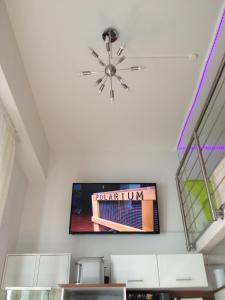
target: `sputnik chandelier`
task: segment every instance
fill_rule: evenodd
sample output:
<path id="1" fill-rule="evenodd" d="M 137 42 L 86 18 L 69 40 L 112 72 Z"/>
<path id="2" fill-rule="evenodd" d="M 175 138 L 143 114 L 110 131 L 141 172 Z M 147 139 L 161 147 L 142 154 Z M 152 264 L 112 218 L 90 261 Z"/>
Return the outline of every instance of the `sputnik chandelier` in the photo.
<path id="1" fill-rule="evenodd" d="M 113 78 L 115 78 L 119 81 L 121 85 L 125 90 L 125 91 L 129 91 L 129 88 L 124 79 L 119 74 L 118 76 L 118 71 L 125 71 L 123 70 L 135 71 L 144 69 L 145 67 L 140 65 L 136 65 L 126 68 L 117 68 L 126 58 L 123 54 L 124 46 L 122 45 L 120 46 L 117 52 L 115 57 L 113 57 L 112 48 L 112 44 L 117 40 L 119 35 L 117 30 L 113 28 L 108 28 L 103 32 L 102 37 L 105 42 L 106 49 L 108 57 L 107 63 L 104 62 L 95 51 L 93 48 L 90 48 L 91 54 L 96 58 L 98 62 L 104 69 L 103 71 L 81 71 L 81 75 L 86 76 L 100 73 L 104 73 L 104 75 L 97 79 L 96 84 L 99 88 L 98 93 L 101 94 L 104 89 L 106 85 L 107 81 L 109 81 L 110 91 L 109 95 L 111 102 L 114 102 L 115 96 L 113 85 Z"/>

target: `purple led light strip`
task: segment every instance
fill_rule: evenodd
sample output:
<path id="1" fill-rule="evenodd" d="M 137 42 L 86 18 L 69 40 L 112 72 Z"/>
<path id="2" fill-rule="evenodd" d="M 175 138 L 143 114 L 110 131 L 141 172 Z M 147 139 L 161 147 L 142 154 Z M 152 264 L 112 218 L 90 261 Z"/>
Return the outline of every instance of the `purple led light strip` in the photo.
<path id="1" fill-rule="evenodd" d="M 200 148 L 203 150 L 216 150 L 225 151 L 225 145 L 214 145 L 216 146 L 210 145 L 206 145 Z"/>
<path id="2" fill-rule="evenodd" d="M 219 35 L 221 31 L 222 26 L 225 18 L 225 11 L 224 9 L 222 17 L 219 24 L 214 40 L 207 59 L 206 62 L 201 78 L 195 97 L 189 112 L 187 117 L 183 128 L 179 139 L 177 148 L 178 150 L 184 148 L 182 145 L 183 138 L 186 131 L 195 107 L 199 99 L 199 96 L 202 89 L 208 67 L 210 61 L 216 45 L 218 40 Z M 209 147 L 220 147 L 220 146 L 206 146 Z M 224 147 L 225 149 L 225 146 L 221 146 L 222 147 Z"/>
<path id="3" fill-rule="evenodd" d="M 199 148 L 204 151 L 210 151 L 214 150 L 221 151 L 225 151 L 225 145 L 205 145 Z M 185 152 L 186 148 L 186 147 L 183 146 L 179 148 L 179 151 Z M 197 149 L 197 147 L 196 146 L 192 146 L 191 145 L 190 150 L 192 150 L 192 151 Z"/>

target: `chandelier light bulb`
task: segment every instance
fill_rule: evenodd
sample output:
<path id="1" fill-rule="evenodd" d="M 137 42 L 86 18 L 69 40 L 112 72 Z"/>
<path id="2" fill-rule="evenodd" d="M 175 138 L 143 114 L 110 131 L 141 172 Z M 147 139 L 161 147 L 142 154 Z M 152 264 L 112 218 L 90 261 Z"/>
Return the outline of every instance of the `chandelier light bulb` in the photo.
<path id="1" fill-rule="evenodd" d="M 82 71 L 81 73 L 83 76 L 90 75 L 93 73 L 90 71 Z"/>
<path id="2" fill-rule="evenodd" d="M 122 63 L 125 59 L 127 57 L 123 56 L 119 58 L 116 64 L 116 65 Z"/>
<path id="3" fill-rule="evenodd" d="M 103 77 L 101 78 L 99 78 L 95 83 L 97 87 L 103 80 L 105 78 Z"/>
<path id="4" fill-rule="evenodd" d="M 116 77 L 122 86 L 126 91 L 129 91 L 130 90 L 124 79 L 120 76 L 116 75 Z"/>
<path id="5" fill-rule="evenodd" d="M 104 82 L 103 85 L 102 83 L 99 89 L 98 93 L 101 94 L 105 86 Z"/>
<path id="6" fill-rule="evenodd" d="M 142 70 L 146 68 L 143 66 L 133 66 L 129 68 L 131 69 L 129 70 L 133 71 Z"/>
<path id="7" fill-rule="evenodd" d="M 97 52 L 95 52 L 93 48 L 90 48 L 91 53 L 95 58 L 99 58 L 99 54 L 98 56 Z"/>
<path id="8" fill-rule="evenodd" d="M 117 52 L 117 56 L 120 56 L 122 53 L 124 49 L 124 45 L 121 45 L 118 50 Z"/>
<path id="9" fill-rule="evenodd" d="M 126 85 L 128 84 L 122 83 L 121 84 L 126 91 L 129 91 L 130 90 L 128 86 Z"/>
<path id="10" fill-rule="evenodd" d="M 125 83 L 124 79 L 122 77 L 118 75 L 116 75 L 116 77 L 119 81 L 121 84 Z"/>
<path id="11" fill-rule="evenodd" d="M 114 90 L 110 90 L 110 99 L 113 104 L 114 101 Z"/>

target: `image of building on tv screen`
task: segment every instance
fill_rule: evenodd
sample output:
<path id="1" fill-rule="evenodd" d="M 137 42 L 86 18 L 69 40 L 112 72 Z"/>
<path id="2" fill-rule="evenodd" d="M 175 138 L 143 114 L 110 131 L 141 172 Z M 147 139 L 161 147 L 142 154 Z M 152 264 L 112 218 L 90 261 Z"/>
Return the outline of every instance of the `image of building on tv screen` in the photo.
<path id="1" fill-rule="evenodd" d="M 159 232 L 158 219 L 158 212 L 156 200 L 156 184 L 119 184 L 113 183 L 107 184 L 81 184 L 75 183 L 73 186 L 71 212 L 70 229 L 70 233 L 115 232 L 120 233 L 141 233 L 148 232 L 150 233 Z"/>

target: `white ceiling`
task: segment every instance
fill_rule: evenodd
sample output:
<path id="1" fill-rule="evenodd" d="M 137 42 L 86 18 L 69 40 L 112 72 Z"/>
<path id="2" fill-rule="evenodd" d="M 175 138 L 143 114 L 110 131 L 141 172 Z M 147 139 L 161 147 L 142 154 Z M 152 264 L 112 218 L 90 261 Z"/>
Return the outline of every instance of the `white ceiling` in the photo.
<path id="1" fill-rule="evenodd" d="M 47 136 L 50 146 L 56 150 L 63 150 L 68 149 L 83 150 L 110 149 L 136 147 L 140 148 L 161 147 L 175 148 L 180 130 L 194 93 L 203 64 L 213 36 L 224 0 L 172 0 L 168 1 L 160 0 L 116 0 L 112 1 L 104 0 L 5 0 L 9 14 L 34 96 Z M 109 99 L 109 92 L 107 87 L 102 95 L 98 96 L 94 83 L 96 76 L 83 78 L 77 75 L 79 71 L 91 69 L 96 70 L 101 69 L 88 51 L 88 47 L 92 47 L 105 59 L 105 48 L 101 36 L 104 29 L 110 26 L 116 27 L 120 33 L 120 42 L 115 43 L 116 48 L 124 41 L 126 45 L 125 55 L 130 56 L 173 55 L 186 55 L 193 52 L 198 53 L 199 57 L 197 61 L 190 61 L 186 59 L 161 59 L 147 60 L 129 59 L 123 63 L 124 67 L 137 64 L 144 64 L 148 69 L 138 72 L 123 72 L 124 77 L 131 88 L 131 92 L 127 93 L 115 82 L 116 105 L 111 105 Z"/>

